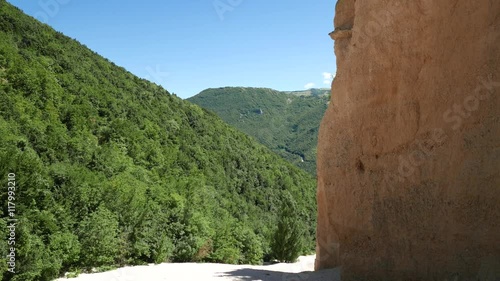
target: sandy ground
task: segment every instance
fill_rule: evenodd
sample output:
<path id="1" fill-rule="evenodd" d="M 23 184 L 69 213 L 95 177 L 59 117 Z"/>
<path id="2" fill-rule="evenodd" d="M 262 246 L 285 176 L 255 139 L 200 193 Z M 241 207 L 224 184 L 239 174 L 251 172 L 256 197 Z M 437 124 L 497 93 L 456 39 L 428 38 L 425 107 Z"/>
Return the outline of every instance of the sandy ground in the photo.
<path id="1" fill-rule="evenodd" d="M 200 263 L 186 263 L 180 264 L 168 263 L 157 265 L 127 267 L 103 273 L 89 274 L 82 274 L 76 278 L 68 279 L 62 278 L 54 281 L 72 280 L 77 281 L 187 281 L 220 281 L 224 280 L 243 281 L 340 281 L 339 273 L 339 269 L 327 270 L 323 271 L 313 272 L 315 255 L 300 257 L 297 263 L 289 264 L 281 263 L 277 264 L 260 266 L 240 265 L 235 265 Z"/>

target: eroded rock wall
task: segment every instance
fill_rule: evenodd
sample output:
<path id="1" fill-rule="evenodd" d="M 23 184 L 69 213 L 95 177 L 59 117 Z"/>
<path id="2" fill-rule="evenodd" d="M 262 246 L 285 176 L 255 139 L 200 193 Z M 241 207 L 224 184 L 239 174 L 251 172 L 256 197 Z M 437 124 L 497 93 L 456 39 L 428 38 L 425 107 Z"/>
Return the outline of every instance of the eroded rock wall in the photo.
<path id="1" fill-rule="evenodd" d="M 382 0 L 339 0 L 336 7 L 335 30 L 331 35 L 335 42 L 335 52 L 337 59 L 337 75 L 332 85 L 332 101 L 321 124 L 318 149 L 318 239 L 316 269 L 342 266 L 344 280 L 453 280 L 467 280 L 472 277 L 481 280 L 499 280 L 500 276 L 500 100 L 500 0 L 414 0 L 410 1 Z"/>

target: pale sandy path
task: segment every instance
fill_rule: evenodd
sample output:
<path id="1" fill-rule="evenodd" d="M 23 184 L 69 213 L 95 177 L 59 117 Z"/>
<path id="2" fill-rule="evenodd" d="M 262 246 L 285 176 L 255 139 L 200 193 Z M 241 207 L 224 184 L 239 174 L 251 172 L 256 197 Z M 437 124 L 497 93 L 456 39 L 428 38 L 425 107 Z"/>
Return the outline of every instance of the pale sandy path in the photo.
<path id="1" fill-rule="evenodd" d="M 238 265 L 190 263 L 176 264 L 166 264 L 143 266 L 127 267 L 103 273 L 89 274 L 81 274 L 78 278 L 66 279 L 62 278 L 54 281 L 66 281 L 70 280 L 79 281 L 199 281 L 221 281 L 225 280 L 238 281 L 340 281 L 338 269 L 317 272 L 313 272 L 315 256 L 300 257 L 297 263 L 289 264 L 282 263 L 262 266 Z"/>

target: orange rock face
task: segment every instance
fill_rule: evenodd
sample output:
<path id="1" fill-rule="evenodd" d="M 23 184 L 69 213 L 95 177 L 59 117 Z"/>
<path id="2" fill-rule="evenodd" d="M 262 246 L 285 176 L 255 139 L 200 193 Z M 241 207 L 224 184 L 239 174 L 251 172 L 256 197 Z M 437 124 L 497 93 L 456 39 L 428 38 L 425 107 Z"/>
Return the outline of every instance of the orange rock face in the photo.
<path id="1" fill-rule="evenodd" d="M 342 266 L 344 280 L 499 280 L 500 274 L 500 0 L 415 0 L 407 1 L 385 0 L 339 0 L 336 7 L 335 30 L 330 35 L 335 41 L 335 52 L 337 59 L 337 75 L 332 85 L 332 100 L 321 125 L 318 149 L 318 217 L 316 269 Z"/>

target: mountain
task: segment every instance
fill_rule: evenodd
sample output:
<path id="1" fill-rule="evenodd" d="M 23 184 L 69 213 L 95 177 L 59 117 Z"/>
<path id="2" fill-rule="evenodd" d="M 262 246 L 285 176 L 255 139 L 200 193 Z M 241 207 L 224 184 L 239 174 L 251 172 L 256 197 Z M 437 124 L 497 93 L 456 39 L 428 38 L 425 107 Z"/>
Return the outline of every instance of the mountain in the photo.
<path id="1" fill-rule="evenodd" d="M 260 88 L 225 87 L 226 88 L 209 89 L 205 90 L 188 100 L 218 114 L 223 120 L 249 135 L 254 137 L 260 142 L 290 162 L 314 175 L 316 174 L 316 156 L 317 136 L 320 122 L 326 110 L 329 99 L 329 89 L 313 89 L 304 91 L 288 92 L 281 92 L 270 89 Z"/>
<path id="2" fill-rule="evenodd" d="M 232 263 L 258 263 L 273 258 L 270 245 L 279 217 L 280 206 L 291 206 L 303 232 L 302 253 L 314 249 L 315 221 L 315 181 L 310 175 L 287 162 L 256 141 L 226 124 L 214 114 L 175 96 L 158 86 L 135 76 L 73 40 L 27 16 L 4 0 L 0 0 L 0 175 L 3 185 L 0 227 L 3 235 L 11 240 L 0 243 L 3 280 L 50 280 L 67 271 L 105 269 L 114 266 L 170 261 L 202 261 Z"/>

